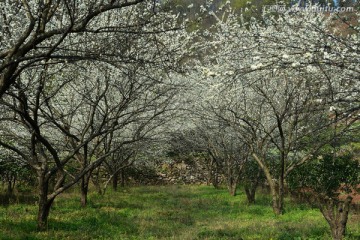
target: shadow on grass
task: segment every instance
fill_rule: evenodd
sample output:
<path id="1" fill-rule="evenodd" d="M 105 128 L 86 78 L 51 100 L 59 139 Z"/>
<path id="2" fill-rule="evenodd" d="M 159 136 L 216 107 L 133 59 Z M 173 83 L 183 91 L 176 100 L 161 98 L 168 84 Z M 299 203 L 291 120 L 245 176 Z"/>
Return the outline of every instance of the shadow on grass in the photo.
<path id="1" fill-rule="evenodd" d="M 10 221 L 3 222 L 5 221 L 0 222 L 1 226 L 3 230 L 0 234 L 0 239 L 5 240 L 25 239 L 39 239 L 37 238 L 32 235 L 36 234 L 36 224 L 35 220 L 29 220 L 23 220 L 19 223 Z"/>

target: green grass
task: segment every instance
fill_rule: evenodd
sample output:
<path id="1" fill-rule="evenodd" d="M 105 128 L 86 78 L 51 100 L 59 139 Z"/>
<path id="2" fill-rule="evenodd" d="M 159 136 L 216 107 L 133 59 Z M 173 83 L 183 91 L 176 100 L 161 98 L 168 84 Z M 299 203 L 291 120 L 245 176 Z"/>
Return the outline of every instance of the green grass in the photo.
<path id="1" fill-rule="evenodd" d="M 17 204 L 6 207 L 0 207 L 0 239 L 182 239 L 314 239 L 330 239 L 329 229 L 324 219 L 319 211 L 300 204 L 296 204 L 287 200 L 286 214 L 279 216 L 274 216 L 270 204 L 270 199 L 265 195 L 257 195 L 257 205 L 247 206 L 244 193 L 240 192 L 238 196 L 232 198 L 225 189 L 216 190 L 211 187 L 203 186 L 158 186 L 156 187 L 139 187 L 129 188 L 116 192 L 108 192 L 104 197 L 93 193 L 89 197 L 89 204 L 87 208 L 79 208 L 79 197 L 75 194 L 64 194 L 57 199 L 51 211 L 47 232 L 37 232 L 35 218 L 37 208 L 36 204 Z M 360 226 L 359 215 L 351 215 L 348 225 L 348 235 L 346 239 L 360 239 Z"/>

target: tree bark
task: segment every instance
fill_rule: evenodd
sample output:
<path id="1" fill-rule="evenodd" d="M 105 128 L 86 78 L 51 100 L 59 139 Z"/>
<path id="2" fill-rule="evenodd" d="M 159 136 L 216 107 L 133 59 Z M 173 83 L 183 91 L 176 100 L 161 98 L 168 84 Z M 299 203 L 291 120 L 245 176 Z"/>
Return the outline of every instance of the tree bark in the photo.
<path id="1" fill-rule="evenodd" d="M 81 207 L 86 207 L 87 205 L 87 192 L 88 192 L 87 188 L 82 186 L 80 189 L 81 189 L 81 194 L 80 199 Z M 83 185 L 83 183 L 80 184 Z"/>
<path id="2" fill-rule="evenodd" d="M 46 200 L 44 199 L 43 201 L 39 202 L 39 207 L 37 221 L 37 227 L 39 231 L 46 231 L 48 228 L 48 218 L 52 204 L 54 199 Z"/>
<path id="3" fill-rule="evenodd" d="M 92 173 L 88 173 L 82 178 L 80 186 L 81 197 L 80 201 L 81 203 L 81 207 L 85 207 L 87 206 L 88 194 L 89 182 L 91 174 Z"/>
<path id="4" fill-rule="evenodd" d="M 216 160 L 212 157 L 210 157 L 209 164 L 207 165 L 208 173 L 208 179 L 209 183 L 211 183 L 215 189 L 218 189 L 219 187 L 218 170 L 218 168 Z"/>
<path id="5" fill-rule="evenodd" d="M 328 199 L 322 202 L 320 206 L 320 209 L 323 215 L 328 223 L 330 227 L 331 232 L 333 240 L 342 240 L 345 235 L 346 231 L 346 228 L 350 206 L 352 200 L 352 196 L 348 196 L 345 201 L 342 201 L 338 202 L 331 199 Z"/>
<path id="6" fill-rule="evenodd" d="M 123 167 L 120 172 L 120 177 L 121 177 L 120 181 L 121 179 L 120 185 L 123 189 L 124 188 L 126 183 L 125 169 Z"/>
<path id="7" fill-rule="evenodd" d="M 81 180 L 80 186 L 80 190 L 81 194 L 80 197 L 80 201 L 81 207 L 86 207 L 88 202 L 88 199 L 89 185 L 91 174 L 91 170 L 89 173 L 84 175 Z"/>
<path id="8" fill-rule="evenodd" d="M 4 198 L 4 203 L 9 205 L 14 197 L 14 191 L 16 180 L 16 178 L 11 176 L 11 174 L 10 173 L 7 177 L 6 181 L 5 180 L 3 183 L 4 186 L 5 182 L 6 182 L 7 188 L 6 186 L 6 192 Z"/>
<path id="9" fill-rule="evenodd" d="M 236 196 L 237 178 L 235 175 L 236 175 L 236 171 L 230 163 L 229 164 L 230 160 L 228 158 L 227 160 L 226 166 L 227 168 L 227 174 L 226 179 L 227 177 L 227 183 L 229 194 L 232 196 Z"/>
<path id="10" fill-rule="evenodd" d="M 281 175 L 279 180 L 278 187 L 279 190 L 277 198 L 278 198 L 277 205 L 277 210 L 276 210 L 278 215 L 283 214 L 284 212 L 284 194 L 285 196 L 284 187 L 284 179 L 283 175 Z"/>
<path id="11" fill-rule="evenodd" d="M 113 190 L 113 191 L 117 191 L 118 187 L 118 182 L 119 174 L 117 171 L 113 176 L 112 186 Z M 123 183 L 123 176 L 121 176 L 121 186 Z"/>
<path id="12" fill-rule="evenodd" d="M 280 215 L 284 213 L 283 208 L 284 207 L 283 204 L 283 197 L 282 197 L 275 193 L 276 194 L 272 194 L 272 200 L 273 204 L 272 205 L 273 211 L 276 215 Z"/>
<path id="13" fill-rule="evenodd" d="M 218 176 L 216 172 L 213 172 L 211 176 L 211 184 L 215 187 L 213 188 L 218 189 L 219 187 L 219 183 Z"/>
<path id="14" fill-rule="evenodd" d="M 15 176 L 13 177 L 10 175 L 9 174 L 7 181 L 7 186 L 6 197 L 8 197 L 10 199 L 14 194 L 14 190 L 16 181 L 16 177 Z"/>
<path id="15" fill-rule="evenodd" d="M 237 185 L 237 181 L 232 178 L 230 178 L 230 182 L 228 184 L 228 189 L 231 196 L 236 196 Z"/>
<path id="16" fill-rule="evenodd" d="M 91 179 L 99 195 L 102 195 L 103 193 L 100 183 L 100 178 L 99 174 L 100 176 L 99 168 L 96 169 L 98 169 L 95 174 L 93 174 L 91 175 Z"/>
<path id="17" fill-rule="evenodd" d="M 259 184 L 255 183 L 257 184 L 252 184 L 249 186 L 250 185 L 245 185 L 245 187 L 244 187 L 248 202 L 248 204 L 255 204 L 255 197 L 257 186 Z"/>
<path id="18" fill-rule="evenodd" d="M 39 190 L 38 188 L 39 194 L 38 214 L 37 219 L 37 227 L 39 231 L 43 231 L 47 230 L 48 226 L 48 218 L 52 204 L 54 200 L 54 198 L 48 199 L 49 184 L 49 180 L 45 174 L 45 172 L 41 172 L 38 177 L 39 185 Z"/>
<path id="19" fill-rule="evenodd" d="M 261 173 L 261 169 L 260 168 L 257 174 L 255 179 L 253 181 L 252 179 L 247 181 L 247 183 L 245 183 L 244 188 L 247 198 L 249 206 L 250 205 L 255 204 L 255 199 L 256 191 L 258 187 L 260 180 Z"/>
<path id="20" fill-rule="evenodd" d="M 283 198 L 284 190 L 283 192 L 284 183 L 283 178 L 280 178 L 279 184 L 282 186 L 277 186 L 276 180 L 272 178 L 270 171 L 261 159 L 254 152 L 252 155 L 263 171 L 269 185 L 272 198 L 272 205 L 273 211 L 275 215 L 279 215 L 283 214 L 284 207 L 283 204 Z M 279 191 L 276 190 L 279 189 Z"/>

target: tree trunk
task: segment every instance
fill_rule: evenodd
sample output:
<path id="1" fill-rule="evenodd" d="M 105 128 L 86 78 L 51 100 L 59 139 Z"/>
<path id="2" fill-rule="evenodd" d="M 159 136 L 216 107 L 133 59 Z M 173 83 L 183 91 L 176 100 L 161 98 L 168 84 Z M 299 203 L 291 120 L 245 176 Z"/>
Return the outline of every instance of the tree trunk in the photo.
<path id="1" fill-rule="evenodd" d="M 52 204 L 54 199 L 46 200 L 48 199 L 44 199 L 41 201 L 39 201 L 39 207 L 37 221 L 37 227 L 39 231 L 44 231 L 48 229 L 48 218 Z"/>
<path id="2" fill-rule="evenodd" d="M 231 171 L 227 171 L 229 172 L 227 173 L 232 175 L 228 176 L 228 190 L 231 196 L 236 196 L 237 185 L 237 181 L 238 182 L 236 177 L 232 176 L 233 172 Z"/>
<path id="3" fill-rule="evenodd" d="M 6 177 L 8 178 L 3 183 L 4 185 L 6 181 L 6 183 L 7 187 L 6 188 L 6 192 L 4 198 L 4 204 L 6 204 L 6 205 L 11 203 L 12 199 L 14 196 L 14 190 L 15 182 L 15 178 L 13 179 L 12 180 L 11 175 Z"/>
<path id="4" fill-rule="evenodd" d="M 98 192 L 99 195 L 102 195 L 103 193 L 102 189 L 100 185 L 99 179 L 97 176 L 96 178 L 92 178 L 92 181 L 95 187 L 97 192 Z"/>
<path id="5" fill-rule="evenodd" d="M 120 185 L 123 189 L 125 187 L 126 179 L 125 173 L 125 169 L 123 169 L 125 168 L 121 169 L 120 174 L 121 179 L 119 180 L 121 180 Z"/>
<path id="6" fill-rule="evenodd" d="M 228 190 L 230 195 L 232 196 L 236 196 L 237 179 L 235 175 L 236 175 L 236 171 L 233 167 L 232 164 L 229 163 L 230 160 L 228 159 L 226 163 L 227 169 L 227 177 L 226 175 L 227 180 Z"/>
<path id="7" fill-rule="evenodd" d="M 210 160 L 210 162 L 208 166 L 208 180 L 214 188 L 218 189 L 219 187 L 218 170 L 217 164 L 215 159 L 211 157 Z"/>
<path id="8" fill-rule="evenodd" d="M 249 206 L 250 205 L 255 204 L 255 199 L 256 191 L 258 187 L 260 180 L 261 170 L 259 170 L 257 176 L 256 174 L 256 179 L 252 180 L 248 180 L 247 183 L 246 182 L 244 188 L 247 198 Z"/>
<path id="9" fill-rule="evenodd" d="M 14 191 L 16 180 L 16 176 L 12 177 L 10 173 L 9 176 L 7 178 L 7 190 L 5 196 L 7 202 L 9 203 L 11 202 L 11 198 L 14 197 Z"/>
<path id="10" fill-rule="evenodd" d="M 281 165 L 281 170 L 278 182 L 278 195 L 277 210 L 276 208 L 277 215 L 283 214 L 284 212 L 284 197 L 285 191 L 284 187 L 285 171 L 285 163 L 286 157 L 285 151 L 282 151 L 281 154 L 281 161 L 280 159 Z M 283 146 L 285 145 L 283 135 L 282 138 L 282 149 L 286 148 Z M 282 131 L 280 131 L 281 133 L 282 136 Z"/>
<path id="11" fill-rule="evenodd" d="M 236 196 L 237 184 L 238 183 L 231 178 L 231 180 L 229 184 L 228 185 L 228 189 L 231 196 Z"/>
<path id="12" fill-rule="evenodd" d="M 245 185 L 245 192 L 247 197 L 248 203 L 249 205 L 250 203 L 250 205 L 255 203 L 255 195 L 257 186 L 253 184 L 249 187 L 248 185 Z"/>
<path id="13" fill-rule="evenodd" d="M 284 178 L 282 175 L 279 180 L 278 186 L 279 192 L 277 198 L 278 196 L 277 207 L 277 211 L 279 215 L 284 213 L 284 193 L 285 195 L 284 188 Z"/>
<path id="14" fill-rule="evenodd" d="M 7 182 L 8 182 L 7 187 L 6 195 L 8 196 L 12 196 L 14 192 L 13 189 L 14 191 L 15 182 L 15 178 L 14 180 L 10 178 L 9 178 Z"/>
<path id="15" fill-rule="evenodd" d="M 37 219 L 37 227 L 39 231 L 43 231 L 47 230 L 48 226 L 48 217 L 50 212 L 51 206 L 54 200 L 54 198 L 48 199 L 49 183 L 49 182 L 46 176 L 45 177 L 45 172 L 39 174 L 38 178 L 39 184 L 39 190 L 38 188 L 39 194 L 38 214 Z"/>
<path id="16" fill-rule="evenodd" d="M 284 199 L 283 195 L 279 195 L 282 194 L 283 194 L 283 192 L 279 190 L 279 191 L 276 190 L 280 188 L 276 185 L 278 185 L 275 180 L 266 178 L 268 182 L 270 190 L 270 191 L 272 198 L 272 205 L 273 211 L 275 215 L 280 215 L 284 213 L 284 205 L 283 203 Z"/>
<path id="17" fill-rule="evenodd" d="M 269 185 L 272 198 L 272 207 L 275 214 L 275 215 L 279 215 L 283 214 L 284 207 L 283 205 L 283 201 L 284 195 L 283 197 L 284 192 L 283 187 L 284 189 L 284 181 L 281 181 L 282 177 L 280 179 L 280 186 L 277 186 L 276 180 L 272 178 L 270 171 L 261 159 L 254 153 L 252 155 L 263 171 Z M 279 191 L 276 190 L 279 189 Z"/>
<path id="18" fill-rule="evenodd" d="M 272 203 L 273 211 L 276 215 L 280 215 L 284 213 L 283 210 L 283 198 L 281 197 L 277 194 L 273 194 L 272 198 L 273 204 Z"/>
<path id="19" fill-rule="evenodd" d="M 80 186 L 81 196 L 81 207 L 86 207 L 87 205 L 87 201 L 88 191 L 90 176 L 91 173 L 89 173 L 82 178 Z"/>
<path id="20" fill-rule="evenodd" d="M 332 238 L 335 240 L 342 240 L 345 235 L 346 231 L 346 228 L 350 206 L 352 200 L 352 196 L 348 196 L 346 200 L 344 201 L 337 202 L 331 199 L 326 200 L 320 205 L 320 209 L 323 215 L 327 221 L 329 225 L 331 230 Z"/>
<path id="21" fill-rule="evenodd" d="M 98 167 L 97 166 L 96 171 L 94 171 L 90 178 L 97 191 L 99 195 L 102 195 L 103 193 L 101 186 L 100 179 L 101 178 L 100 175 L 100 167 Z"/>
<path id="22" fill-rule="evenodd" d="M 117 172 L 115 172 L 114 176 L 113 174 L 112 185 L 113 191 L 117 191 L 118 185 L 118 181 L 119 173 Z M 121 175 L 121 184 L 123 184 L 123 178 Z"/>
<path id="23" fill-rule="evenodd" d="M 211 182 L 214 187 L 214 188 L 218 189 L 219 187 L 219 183 L 218 176 L 216 172 L 214 172 L 211 177 Z"/>

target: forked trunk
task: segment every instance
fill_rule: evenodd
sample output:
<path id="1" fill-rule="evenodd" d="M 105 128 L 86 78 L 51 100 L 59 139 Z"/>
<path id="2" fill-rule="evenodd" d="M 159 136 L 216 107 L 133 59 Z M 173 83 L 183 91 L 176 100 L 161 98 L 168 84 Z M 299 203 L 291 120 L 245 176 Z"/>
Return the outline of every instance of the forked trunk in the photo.
<path id="1" fill-rule="evenodd" d="M 351 196 L 348 196 L 345 201 L 342 201 L 338 202 L 331 199 L 325 200 L 321 206 L 320 205 L 320 210 L 330 226 L 332 237 L 335 240 L 342 240 L 345 235 L 346 231 L 346 228 L 350 206 L 352 198 Z"/>
<path id="2" fill-rule="evenodd" d="M 7 188 L 5 196 L 5 202 L 6 204 L 10 204 L 12 199 L 13 197 L 14 199 L 14 191 L 16 180 L 15 176 L 14 178 L 9 177 L 7 181 Z"/>
<path id="3" fill-rule="evenodd" d="M 249 206 L 250 205 L 255 204 L 255 197 L 256 191 L 258 187 L 260 180 L 259 182 L 260 176 L 260 171 L 259 171 L 255 180 L 251 181 L 250 181 L 246 184 L 245 184 L 244 188 L 247 198 Z"/>
<path id="4" fill-rule="evenodd" d="M 273 179 L 269 169 L 266 166 L 263 162 L 256 154 L 252 154 L 252 155 L 263 171 L 268 182 L 272 198 L 272 205 L 273 211 L 276 215 L 280 215 L 284 213 L 284 182 L 283 177 L 280 177 L 280 181 L 277 185 L 276 179 Z"/>
<path id="5" fill-rule="evenodd" d="M 257 186 L 253 184 L 250 186 L 247 185 L 244 187 L 248 202 L 248 204 L 254 204 L 255 202 L 255 195 Z"/>

